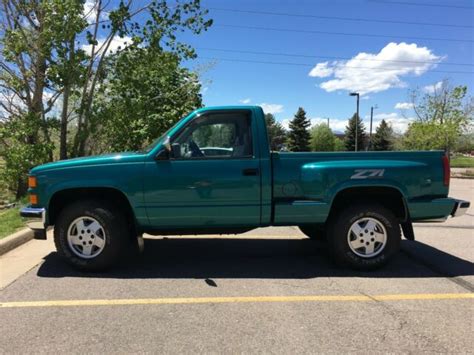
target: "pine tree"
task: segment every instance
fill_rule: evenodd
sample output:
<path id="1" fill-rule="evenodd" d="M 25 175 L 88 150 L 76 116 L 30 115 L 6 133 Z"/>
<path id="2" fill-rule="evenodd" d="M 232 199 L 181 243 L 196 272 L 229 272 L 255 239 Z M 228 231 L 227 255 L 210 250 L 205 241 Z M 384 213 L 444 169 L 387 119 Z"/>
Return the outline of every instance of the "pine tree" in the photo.
<path id="1" fill-rule="evenodd" d="M 356 125 L 357 127 L 357 150 L 360 151 L 364 149 L 365 137 L 365 127 L 361 119 L 355 113 L 350 120 L 349 118 L 348 125 L 346 126 L 344 143 L 347 151 L 354 151 L 355 147 Z"/>
<path id="2" fill-rule="evenodd" d="M 271 150 L 276 151 L 280 150 L 284 144 L 286 139 L 286 132 L 282 125 L 277 121 L 273 115 L 268 113 L 269 114 L 265 114 L 265 119 L 267 127 L 268 136 Z"/>
<path id="3" fill-rule="evenodd" d="M 306 113 L 303 108 L 300 107 L 292 120 L 289 125 L 290 130 L 288 136 L 288 149 L 295 152 L 308 151 L 310 150 L 310 133 L 308 129 L 311 125 L 310 121 L 306 117 Z"/>
<path id="4" fill-rule="evenodd" d="M 391 126 L 387 124 L 386 120 L 382 120 L 378 127 L 377 127 L 375 135 L 373 136 L 372 143 L 370 148 L 375 151 L 383 151 L 392 150 L 393 134 L 393 130 Z"/>

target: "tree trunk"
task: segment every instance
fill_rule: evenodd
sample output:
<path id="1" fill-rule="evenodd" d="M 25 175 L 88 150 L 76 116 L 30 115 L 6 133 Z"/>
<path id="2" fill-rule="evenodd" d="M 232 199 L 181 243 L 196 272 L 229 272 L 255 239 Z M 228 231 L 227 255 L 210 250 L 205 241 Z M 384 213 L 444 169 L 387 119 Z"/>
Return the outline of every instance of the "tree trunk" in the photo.
<path id="1" fill-rule="evenodd" d="M 60 160 L 67 159 L 67 142 L 68 110 L 68 106 L 70 91 L 70 86 L 71 85 L 67 84 L 64 89 L 63 98 L 63 104 L 61 116 L 60 131 Z"/>
<path id="2" fill-rule="evenodd" d="M 28 190 L 26 179 L 22 178 L 19 178 L 17 183 L 17 187 L 15 195 L 15 199 L 18 200 L 27 194 L 27 188 Z"/>
<path id="3" fill-rule="evenodd" d="M 68 117 L 68 112 L 69 100 L 71 88 L 71 83 L 69 79 L 64 83 L 63 102 L 61 115 L 60 130 L 60 159 L 63 160 L 68 158 L 67 145 L 67 139 Z M 69 42 L 69 63 L 73 68 L 75 64 L 75 35 Z"/>

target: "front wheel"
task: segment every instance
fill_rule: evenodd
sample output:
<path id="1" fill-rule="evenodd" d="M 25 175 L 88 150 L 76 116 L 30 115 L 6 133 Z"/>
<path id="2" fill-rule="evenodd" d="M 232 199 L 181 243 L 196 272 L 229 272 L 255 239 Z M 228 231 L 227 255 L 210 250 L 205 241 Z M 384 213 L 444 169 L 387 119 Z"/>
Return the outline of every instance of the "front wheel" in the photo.
<path id="1" fill-rule="evenodd" d="M 88 201 L 79 201 L 68 206 L 61 212 L 57 219 L 54 230 L 54 238 L 56 247 L 59 254 L 70 264 L 78 269 L 90 271 L 97 271 L 105 269 L 116 263 L 123 256 L 126 249 L 129 238 L 129 230 L 122 212 L 106 202 L 90 200 Z"/>
<path id="2" fill-rule="evenodd" d="M 366 271 L 376 269 L 386 264 L 399 250 L 401 237 L 399 224 L 395 216 L 391 211 L 376 203 L 360 204 L 351 207 L 338 213 L 329 223 L 329 239 L 332 252 L 335 259 L 338 264 L 360 270 Z"/>

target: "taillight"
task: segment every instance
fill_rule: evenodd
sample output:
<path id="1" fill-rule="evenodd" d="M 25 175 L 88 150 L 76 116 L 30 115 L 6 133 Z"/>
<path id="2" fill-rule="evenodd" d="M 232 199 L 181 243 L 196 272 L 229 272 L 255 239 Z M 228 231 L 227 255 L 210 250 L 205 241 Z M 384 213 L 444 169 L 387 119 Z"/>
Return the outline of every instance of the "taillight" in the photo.
<path id="1" fill-rule="evenodd" d="M 444 186 L 449 186 L 450 180 L 450 163 L 447 155 L 446 154 L 442 156 L 443 168 L 444 176 L 443 180 Z"/>

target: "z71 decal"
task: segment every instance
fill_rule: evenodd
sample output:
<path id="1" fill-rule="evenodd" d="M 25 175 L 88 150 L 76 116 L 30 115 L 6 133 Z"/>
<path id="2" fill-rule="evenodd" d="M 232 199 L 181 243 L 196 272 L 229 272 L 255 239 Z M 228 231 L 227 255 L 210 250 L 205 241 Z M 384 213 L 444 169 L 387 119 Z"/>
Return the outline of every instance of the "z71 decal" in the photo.
<path id="1" fill-rule="evenodd" d="M 354 170 L 355 174 L 351 176 L 351 179 L 361 179 L 374 178 L 378 178 L 383 177 L 385 169 L 356 169 L 358 170 Z"/>

